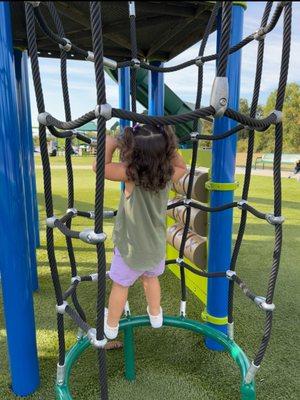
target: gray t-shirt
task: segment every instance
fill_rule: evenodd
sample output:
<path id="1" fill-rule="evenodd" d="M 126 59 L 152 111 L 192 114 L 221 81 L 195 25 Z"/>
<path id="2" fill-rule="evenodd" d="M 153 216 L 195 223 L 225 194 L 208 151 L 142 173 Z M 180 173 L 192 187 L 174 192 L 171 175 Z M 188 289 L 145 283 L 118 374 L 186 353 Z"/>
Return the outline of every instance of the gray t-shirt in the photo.
<path id="1" fill-rule="evenodd" d="M 153 191 L 148 191 L 136 185 L 128 199 L 122 191 L 122 193 L 116 218 L 113 234 L 113 240 L 114 244 L 118 249 L 124 261 L 130 268 L 140 270 L 148 270 L 153 268 L 165 258 L 166 236 L 166 213 L 169 193 L 171 186 L 171 182 L 168 182 L 165 188 L 157 193 Z"/>

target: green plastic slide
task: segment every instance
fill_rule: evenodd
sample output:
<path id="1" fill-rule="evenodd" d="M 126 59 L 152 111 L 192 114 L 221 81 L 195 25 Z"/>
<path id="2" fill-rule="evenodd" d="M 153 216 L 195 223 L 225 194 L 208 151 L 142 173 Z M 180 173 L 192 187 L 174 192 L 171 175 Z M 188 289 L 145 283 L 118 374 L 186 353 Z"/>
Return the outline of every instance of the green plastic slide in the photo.
<path id="1" fill-rule="evenodd" d="M 172 115 L 186 113 L 192 111 L 191 107 L 190 107 L 181 99 L 165 84 L 165 103 L 164 105 L 165 115 Z M 137 100 L 146 108 L 148 108 L 148 71 L 141 68 L 137 72 Z M 189 123 L 181 124 L 176 126 L 176 133 L 179 138 L 191 132 L 192 130 L 192 122 L 187 122 Z M 105 70 L 112 79 L 117 82 L 118 80 L 118 74 L 117 70 L 111 70 L 107 68 Z"/>

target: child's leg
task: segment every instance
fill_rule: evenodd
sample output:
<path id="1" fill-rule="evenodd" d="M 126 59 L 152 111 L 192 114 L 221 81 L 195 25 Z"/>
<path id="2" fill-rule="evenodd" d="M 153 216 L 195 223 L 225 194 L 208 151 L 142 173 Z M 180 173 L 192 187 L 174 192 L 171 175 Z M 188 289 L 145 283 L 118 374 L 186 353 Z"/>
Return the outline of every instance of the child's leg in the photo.
<path id="1" fill-rule="evenodd" d="M 122 314 L 124 310 L 125 304 L 127 300 L 128 294 L 128 287 L 125 287 L 120 285 L 115 282 L 113 282 L 113 284 L 109 299 L 108 312 L 107 324 L 111 327 L 117 327 Z"/>
<path id="2" fill-rule="evenodd" d="M 142 278 L 143 285 L 145 294 L 149 308 L 149 313 L 154 316 L 159 315 L 161 311 L 160 307 L 161 295 L 161 290 L 159 280 L 157 276 L 150 277 L 146 275 L 143 275 Z"/>

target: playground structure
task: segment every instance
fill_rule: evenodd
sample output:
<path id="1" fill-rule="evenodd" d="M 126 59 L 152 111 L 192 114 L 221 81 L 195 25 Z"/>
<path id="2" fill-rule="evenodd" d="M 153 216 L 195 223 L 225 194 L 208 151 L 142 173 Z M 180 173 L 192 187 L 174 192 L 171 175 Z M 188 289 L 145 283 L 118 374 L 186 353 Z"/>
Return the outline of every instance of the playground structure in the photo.
<path id="1" fill-rule="evenodd" d="M 56 295 L 59 344 L 59 355 L 56 390 L 58 399 L 71 399 L 69 380 L 73 364 L 90 344 L 97 348 L 100 370 L 101 399 L 108 399 L 107 390 L 103 326 L 106 270 L 103 225 L 103 217 L 113 217 L 114 213 L 103 213 L 104 185 L 104 172 L 105 120 L 115 117 L 120 118 L 123 127 L 131 121 L 143 123 L 168 124 L 192 122 L 192 131 L 180 137 L 180 143 L 192 142 L 192 160 L 188 180 L 177 186 L 177 191 L 184 196 L 169 205 L 169 210 L 184 207 L 183 228 L 178 257 L 168 260 L 167 264 L 179 268 L 181 283 L 180 313 L 178 317 L 164 317 L 164 325 L 191 330 L 205 336 L 207 347 L 214 350 L 225 349 L 237 363 L 241 372 L 241 399 L 255 399 L 254 377 L 263 359 L 270 337 L 274 306 L 273 298 L 279 265 L 282 235 L 280 165 L 282 142 L 282 128 L 281 115 L 287 78 L 290 46 L 292 2 L 279 2 L 271 16 L 272 2 L 267 2 L 259 30 L 242 40 L 242 28 L 244 7 L 242 3 L 218 2 L 212 6 L 198 55 L 195 59 L 174 67 L 165 67 L 160 63 L 150 63 L 138 59 L 137 49 L 135 3 L 129 2 L 130 27 L 132 51 L 129 61 L 115 61 L 103 58 L 101 3 L 90 2 L 93 45 L 93 53 L 82 49 L 66 39 L 60 18 L 53 3 L 25 2 L 28 45 L 39 114 L 41 151 L 44 175 L 44 184 L 47 219 L 47 250 Z M 17 395 L 26 395 L 34 391 L 38 384 L 38 370 L 31 290 L 36 270 L 20 268 L 20 254 L 29 254 L 22 246 L 11 263 L 12 248 L 3 249 L 4 262 L 1 268 L 13 388 Z M 270 223 L 275 229 L 275 243 L 274 256 L 266 298 L 254 294 L 235 272 L 236 264 L 244 233 L 248 212 Z M 74 136 L 88 144 L 93 142 L 75 129 L 81 126 L 97 117 L 97 162 L 95 211 L 79 211 L 74 208 L 73 176 L 71 158 L 71 141 Z M 254 209 L 247 201 L 251 175 L 255 131 L 263 131 L 275 123 L 274 190 L 274 213 L 266 214 Z M 60 121 L 46 112 L 39 70 L 37 45 L 35 28 L 36 20 L 48 39 L 60 46 L 62 84 L 67 122 Z M 266 312 L 265 332 L 259 349 L 252 363 L 234 341 L 233 330 L 233 285 L 238 284 L 248 298 Z M 261 80 L 265 36 L 274 28 L 283 12 L 284 26 L 281 64 L 276 109 L 264 119 L 255 119 Z M 71 119 L 66 70 L 67 54 L 71 49 L 96 64 L 97 107 L 76 120 Z M 196 65 L 199 73 L 195 111 L 177 115 L 163 116 L 163 73 L 179 70 L 190 65 Z M 66 215 L 59 218 L 53 215 L 51 177 L 46 138 L 46 126 L 53 136 L 66 138 L 66 160 L 68 176 L 68 202 Z M 19 115 L 19 121 L 13 121 L 17 127 L 22 121 L 21 106 L 28 103 L 28 98 L 17 103 L 19 108 L 8 112 L 6 104 L 16 105 L 9 6 L 3 1 L 0 5 L 1 25 L 1 54 L 7 56 L 1 58 L 6 79 L 5 94 L 10 101 L 0 104 L 4 127 L 12 119 Z M 188 263 L 184 258 L 191 220 L 196 209 L 210 214 L 209 228 L 208 267 L 207 272 Z M 254 40 L 258 41 L 257 66 L 250 117 L 238 112 L 241 48 Z M 186 319 L 186 273 L 192 273 L 207 280 L 206 323 Z M 210 205 L 200 204 L 199 190 L 192 191 L 197 181 L 196 161 L 200 139 L 213 141 L 210 180 L 205 186 L 210 192 Z M 246 127 L 249 133 L 248 154 L 242 200 L 233 202 L 236 133 Z M 128 306 L 120 327 L 124 332 L 125 375 L 128 380 L 135 379 L 134 356 L 134 328 L 149 325 L 148 317 L 132 317 Z M 56 264 L 53 228 L 59 229 L 66 237 L 72 275 L 70 287 L 64 292 L 61 288 Z M 98 271 L 87 276 L 78 276 L 72 239 L 80 239 L 97 247 Z M 96 330 L 88 324 L 76 294 L 77 285 L 91 281 L 98 281 L 97 318 Z M 120 95 L 120 109 L 115 109 L 105 102 L 104 66 L 119 71 Z M 148 115 L 136 114 L 136 76 L 139 69 L 149 70 L 149 100 Z M 213 85 L 210 106 L 201 108 L 203 63 L 217 60 L 216 78 Z M 69 315 L 80 328 L 79 340 L 66 355 L 64 339 L 64 314 Z M 8 169 L 14 177 L 18 176 L 20 165 L 9 158 L 20 139 L 7 138 L 1 131 L 1 143 L 6 143 L 7 157 L 3 158 Z M 20 225 L 23 215 L 22 206 L 11 214 L 5 214 L 4 227 L 9 220 L 26 243 L 26 224 Z M 11 199 L 17 198 L 22 184 L 22 175 L 12 184 L 7 173 L 0 177 Z M 231 249 L 232 213 L 233 207 L 241 210 L 240 230 L 232 253 Z M 95 227 L 79 232 L 71 229 L 71 219 L 77 216 L 95 220 Z M 217 20 L 217 54 L 204 56 L 205 44 Z M 214 135 L 206 135 L 198 131 L 198 118 L 214 118 Z M 52 31 L 43 15 L 43 6 L 47 7 L 56 27 L 57 33 Z M 13 274 L 22 274 L 20 285 L 14 294 L 11 290 Z M 18 305 L 24 300 L 22 313 L 9 314 L 14 304 Z M 25 332 L 20 343 L 15 327 L 21 322 Z M 26 55 L 22 54 L 22 69 L 26 63 Z M 28 95 L 28 86 L 18 91 Z M 14 231 L 7 233 L 12 244 Z M 20 349 L 26 342 L 27 354 Z M 66 302 L 71 296 L 74 308 Z M 23 362 L 22 370 L 27 372 L 21 377 L 20 366 Z"/>

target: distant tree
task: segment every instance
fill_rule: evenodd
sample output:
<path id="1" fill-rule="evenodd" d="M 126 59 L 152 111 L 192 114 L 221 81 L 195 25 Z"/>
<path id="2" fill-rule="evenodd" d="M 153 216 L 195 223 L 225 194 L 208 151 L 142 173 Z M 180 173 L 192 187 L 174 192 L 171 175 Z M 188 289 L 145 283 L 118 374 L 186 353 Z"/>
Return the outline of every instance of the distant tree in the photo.
<path id="1" fill-rule="evenodd" d="M 300 85 L 296 83 L 291 83 L 287 85 L 283 110 L 283 152 L 300 152 L 300 112 L 299 114 L 300 106 Z M 256 147 L 257 151 L 274 151 L 274 134 L 275 130 L 273 126 L 261 134 L 258 134 L 256 140 Z M 275 107 L 277 91 L 273 91 L 269 96 L 263 110 L 265 116 L 269 115 Z"/>

